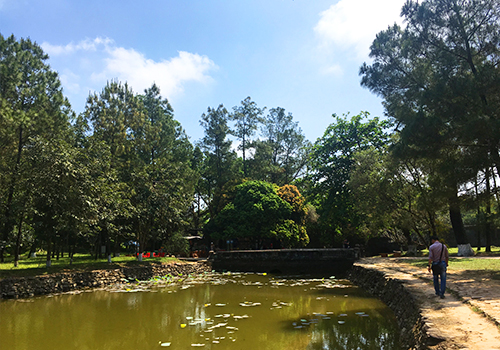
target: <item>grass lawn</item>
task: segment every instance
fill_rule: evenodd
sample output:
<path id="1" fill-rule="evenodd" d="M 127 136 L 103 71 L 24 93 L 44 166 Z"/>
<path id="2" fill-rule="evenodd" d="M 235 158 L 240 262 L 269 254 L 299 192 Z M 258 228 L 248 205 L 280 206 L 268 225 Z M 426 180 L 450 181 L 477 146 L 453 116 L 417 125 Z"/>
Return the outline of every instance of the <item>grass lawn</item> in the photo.
<path id="1" fill-rule="evenodd" d="M 456 247 L 455 250 L 455 257 L 450 254 L 448 271 L 460 273 L 461 272 L 468 273 L 473 272 L 476 276 L 487 277 L 497 280 L 500 280 L 500 259 L 489 258 L 486 256 L 477 255 L 474 257 L 456 257 Z M 427 258 L 406 261 L 408 264 L 422 268 L 426 268 L 428 262 Z M 453 249 L 452 247 L 449 252 L 452 253 Z M 497 253 L 499 248 L 495 247 Z M 493 254 L 493 256 L 498 256 L 498 254 Z"/>
<path id="2" fill-rule="evenodd" d="M 492 271 L 500 271 L 500 259 L 485 259 L 473 257 L 462 258 L 450 257 L 448 270 L 469 270 Z M 426 267 L 428 263 L 428 259 L 422 258 L 422 259 L 406 261 L 410 264 L 414 266 L 422 267 L 422 268 Z"/>
<path id="3" fill-rule="evenodd" d="M 23 276 L 31 276 L 49 274 L 66 271 L 77 270 L 113 269 L 125 266 L 146 265 L 152 263 L 175 261 L 178 259 L 169 257 L 159 258 L 147 258 L 140 262 L 133 256 L 123 256 L 112 258 L 112 264 L 108 263 L 107 259 L 100 259 L 96 260 L 88 254 L 75 254 L 71 265 L 68 257 L 60 258 L 59 260 L 53 259 L 51 268 L 46 268 L 46 255 L 42 256 L 20 260 L 18 267 L 14 267 L 12 258 L 8 256 L 5 263 L 0 263 L 0 278 Z"/>
<path id="4" fill-rule="evenodd" d="M 477 249 L 473 247 L 473 249 L 476 255 L 474 256 L 479 257 L 497 256 L 500 257 L 500 247 L 492 246 L 491 248 L 491 252 L 485 252 L 485 248 L 483 247 L 482 246 L 481 251 L 477 251 Z M 457 256 L 458 252 L 458 248 L 456 247 L 449 247 L 448 249 L 450 257 L 451 256 Z M 420 252 L 425 256 L 428 256 L 428 249 L 425 249 Z"/>

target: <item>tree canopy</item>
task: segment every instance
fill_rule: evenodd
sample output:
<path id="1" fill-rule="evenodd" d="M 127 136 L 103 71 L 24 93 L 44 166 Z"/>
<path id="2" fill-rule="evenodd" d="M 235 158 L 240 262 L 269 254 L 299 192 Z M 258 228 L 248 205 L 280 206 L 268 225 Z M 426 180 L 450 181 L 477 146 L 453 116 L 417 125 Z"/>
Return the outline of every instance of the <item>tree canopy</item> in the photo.
<path id="1" fill-rule="evenodd" d="M 310 154 L 310 172 L 306 179 L 309 189 L 308 195 L 313 203 L 318 207 L 322 232 L 331 238 L 335 237 L 335 233 L 354 234 L 361 222 L 361 218 L 354 204 L 351 190 L 349 186 L 351 175 L 355 168 L 355 157 L 356 153 L 372 147 L 378 148 L 384 146 L 387 141 L 387 135 L 384 129 L 388 126 L 387 122 L 381 121 L 377 118 L 369 119 L 369 113 L 362 113 L 350 118 L 346 115 L 343 118 L 333 115 L 336 121 L 328 126 L 323 136 L 316 141 Z"/>
<path id="2" fill-rule="evenodd" d="M 215 239 L 226 239 L 235 238 L 255 241 L 267 239 L 286 247 L 295 246 L 305 246 L 309 241 L 305 230 L 303 198 L 295 187 L 286 186 L 282 188 L 264 181 L 248 181 L 236 187 L 236 192 L 233 200 L 227 204 L 215 220 L 211 237 Z"/>
<path id="3" fill-rule="evenodd" d="M 459 1 L 455 0 L 428 0 L 423 2 L 407 1 L 401 12 L 407 26 L 403 27 L 395 25 L 379 33 L 372 45 L 370 55 L 374 61 L 372 65 L 364 64 L 361 68 L 362 84 L 383 98 L 387 115 L 397 123 L 400 139 L 397 149 L 401 157 L 418 157 L 439 159 L 442 166 L 438 170 L 446 190 L 444 194 L 448 201 L 451 221 L 458 243 L 467 243 L 461 217 L 458 193 L 467 182 L 473 181 L 478 171 L 495 167 L 498 175 L 500 139 L 498 97 L 500 78 L 499 64 L 500 56 L 500 8 L 498 0 Z M 486 183 L 493 181 L 489 170 L 490 175 Z"/>
<path id="4" fill-rule="evenodd" d="M 344 238 L 363 245 L 369 237 L 387 236 L 403 245 L 426 242 L 430 235 L 438 234 L 464 244 L 472 237 L 465 229 L 473 230 L 479 247 L 484 236 L 487 249 L 491 246 L 494 229 L 499 225 L 498 179 L 500 174 L 500 0 L 408 0 L 402 8 L 403 25 L 394 25 L 378 33 L 370 49 L 373 62 L 360 67 L 361 85 L 383 98 L 386 118 L 372 117 L 368 112 L 334 117 L 322 136 L 311 145 L 293 115 L 282 107 L 261 107 L 248 96 L 235 107 L 208 107 L 199 120 L 205 136 L 193 144 L 156 84 L 138 94 L 125 82 L 109 81 L 100 92 L 90 93 L 84 111 L 76 116 L 65 97 L 57 74 L 49 67 L 47 54 L 32 40 L 0 37 L 0 261 L 8 254 L 19 261 L 19 254 L 44 249 L 48 262 L 66 252 L 84 251 L 111 256 L 133 245 L 139 254 L 146 249 L 185 250 L 185 235 L 202 234 L 206 245 L 215 240 L 237 240 L 252 247 L 339 246 Z M 451 226 L 455 236 L 446 236 Z"/>

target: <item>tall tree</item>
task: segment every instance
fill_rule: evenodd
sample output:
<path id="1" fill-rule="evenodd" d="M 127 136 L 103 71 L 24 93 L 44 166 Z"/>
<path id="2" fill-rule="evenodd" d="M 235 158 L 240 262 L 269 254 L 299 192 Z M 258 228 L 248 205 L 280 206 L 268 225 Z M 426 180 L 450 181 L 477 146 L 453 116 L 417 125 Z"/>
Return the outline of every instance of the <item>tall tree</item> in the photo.
<path id="1" fill-rule="evenodd" d="M 93 144 L 104 143 L 109 150 L 110 156 L 110 175 L 102 180 L 108 183 L 108 188 L 115 188 L 115 196 L 108 196 L 109 201 L 101 202 L 103 209 L 99 225 L 100 235 L 106 244 L 108 254 L 111 254 L 111 243 L 119 244 L 120 236 L 127 232 L 134 233 L 139 246 L 139 260 L 143 251 L 151 240 L 167 240 L 176 232 L 182 231 L 187 225 L 186 217 L 193 198 L 195 175 L 189 164 L 192 154 L 192 146 L 180 124 L 173 117 L 173 110 L 167 100 L 162 98 L 158 87 L 154 84 L 141 95 L 135 95 L 129 87 L 116 82 L 111 82 L 105 87 L 100 95 L 89 96 L 85 117 L 91 124 L 93 133 L 90 139 Z"/>
<path id="2" fill-rule="evenodd" d="M 390 151 L 389 144 L 385 147 L 376 148 L 371 147 L 356 153 L 354 159 L 356 164 L 350 176 L 349 187 L 352 191 L 356 206 L 362 215 L 363 225 L 369 230 L 371 234 L 391 236 L 395 240 L 405 244 L 428 244 L 427 234 L 436 235 L 442 231 L 443 225 L 437 214 L 445 205 L 440 197 L 433 195 L 434 190 L 432 186 L 437 185 L 433 179 L 435 164 L 421 159 L 407 159 L 403 161 L 394 157 Z"/>
<path id="3" fill-rule="evenodd" d="M 194 171 L 196 175 L 197 180 L 195 184 L 195 188 L 194 197 L 191 209 L 191 213 L 193 220 L 193 229 L 197 231 L 202 228 L 203 218 L 206 213 L 204 209 L 206 207 L 204 199 L 205 194 L 203 180 L 201 179 L 201 175 L 204 170 L 205 157 L 199 146 L 195 146 L 193 153 L 193 156 L 191 162 L 191 166 Z"/>
<path id="4" fill-rule="evenodd" d="M 132 201 L 138 217 L 142 222 L 140 226 L 149 232 L 149 235 L 141 235 L 143 239 L 155 238 L 160 241 L 167 241 L 176 233 L 184 231 L 188 223 L 186 218 L 193 199 L 196 174 L 191 167 L 191 160 L 193 156 L 193 148 L 179 122 L 173 118 L 173 110 L 167 100 L 161 97 L 159 88 L 154 84 L 141 97 L 145 107 L 148 122 L 143 135 L 139 134 L 135 137 L 143 137 L 147 157 L 143 158 L 141 163 L 139 163 L 134 174 L 134 184 L 137 192 Z M 142 240 L 141 245 L 145 246 L 147 242 Z"/>
<path id="5" fill-rule="evenodd" d="M 88 189 L 92 185 L 88 176 L 88 169 L 80 157 L 80 150 L 63 140 L 53 140 L 49 142 L 41 138 L 36 138 L 33 142 L 32 147 L 26 152 L 31 172 L 28 180 L 29 198 L 32 208 L 29 212 L 32 218 L 31 222 L 35 229 L 36 238 L 45 243 L 47 254 L 47 267 L 51 266 L 51 256 L 56 247 L 60 252 L 62 247 L 70 238 L 74 240 L 76 235 L 81 227 L 81 223 L 88 223 L 90 211 L 89 205 L 90 201 Z"/>
<path id="6" fill-rule="evenodd" d="M 242 142 L 238 147 L 242 152 L 243 164 L 243 173 L 244 177 L 247 177 L 247 165 L 246 158 L 251 138 L 255 133 L 259 123 L 263 121 L 262 115 L 265 109 L 258 108 L 256 103 L 252 101 L 250 97 L 248 97 L 241 102 L 241 106 L 233 107 L 233 113 L 231 114 L 231 118 L 235 123 L 235 129 L 232 133 Z"/>
<path id="7" fill-rule="evenodd" d="M 110 150 L 110 174 L 97 174 L 99 181 L 104 181 L 106 187 L 114 189 L 114 195 L 100 203 L 108 205 L 100 210 L 101 214 L 96 227 L 99 233 L 97 240 L 96 249 L 100 252 L 101 245 L 106 247 L 108 257 L 111 253 L 111 244 L 126 228 L 130 231 L 135 232 L 139 241 L 144 241 L 145 229 L 133 220 L 134 207 L 131 201 L 135 191 L 133 184 L 138 166 L 141 162 L 140 156 L 146 154 L 146 147 L 143 136 L 147 131 L 149 125 L 143 105 L 140 100 L 127 85 L 114 81 L 108 82 L 100 94 L 95 93 L 88 97 L 84 116 L 92 132 L 89 142 L 95 145 L 102 143 Z"/>
<path id="8" fill-rule="evenodd" d="M 408 0 L 401 11 L 407 25 L 403 28 L 395 25 L 378 34 L 371 47 L 371 57 L 375 60 L 372 65 L 365 64 L 361 67 L 362 85 L 384 98 L 384 105 L 388 116 L 399 124 L 402 144 L 409 154 L 443 159 L 443 163 L 453 164 L 452 150 L 458 150 L 464 155 L 477 154 L 478 150 L 486 155 L 480 159 L 485 159 L 499 171 L 500 125 L 499 105 L 500 77 L 500 2 L 496 0 L 428 0 L 419 2 Z M 449 180 L 447 184 L 450 216 L 458 244 L 467 243 L 460 212 L 460 203 L 456 193 L 461 185 L 472 178 L 467 178 L 471 160 L 466 160 L 443 176 Z"/>
<path id="9" fill-rule="evenodd" d="M 0 124 L 2 128 L 0 144 L 0 164 L 2 176 L 0 180 L 2 184 L 0 191 L 0 261 L 4 259 L 4 248 L 8 241 L 14 225 L 17 220 L 16 215 L 24 211 L 21 207 L 25 201 L 16 199 L 19 181 L 27 175 L 20 172 L 25 153 L 34 137 L 41 137 L 47 141 L 68 136 L 69 124 L 72 113 L 69 108 L 69 104 L 63 95 L 61 85 L 57 73 L 51 70 L 50 66 L 46 63 L 48 57 L 38 45 L 29 39 L 23 39 L 17 40 L 13 35 L 7 38 L 0 35 Z"/>
<path id="10" fill-rule="evenodd" d="M 225 107 L 221 104 L 217 109 L 209 107 L 206 114 L 202 114 L 200 124 L 204 129 L 205 135 L 200 144 L 205 153 L 205 163 L 202 176 L 206 204 L 212 220 L 223 208 L 223 189 L 225 185 L 233 179 L 239 176 L 236 161 L 236 153 L 231 148 L 232 142 L 228 138 L 230 131 L 228 124 L 229 114 Z"/>
<path id="11" fill-rule="evenodd" d="M 281 185 L 288 184 L 302 175 L 306 164 L 309 144 L 297 122 L 293 122 L 293 117 L 291 113 L 287 114 L 283 108 L 278 107 L 270 109 L 269 114 L 265 117 L 263 126 L 261 131 L 264 138 L 262 141 L 257 142 L 253 165 L 256 170 L 256 175 L 255 177 Z"/>
<path id="12" fill-rule="evenodd" d="M 314 204 L 318 206 L 318 212 L 321 224 L 326 235 L 333 239 L 337 234 L 348 235 L 353 234 L 360 223 L 360 219 L 356 209 L 349 183 L 351 175 L 355 167 L 355 157 L 356 153 L 372 147 L 379 148 L 384 146 L 388 137 L 384 129 L 388 126 L 388 123 L 375 118 L 368 120 L 369 113 L 363 112 L 358 115 L 351 117 L 349 121 L 346 115 L 343 119 L 334 115 L 335 122 L 328 126 L 323 136 L 315 142 L 310 157 L 310 163 L 311 171 L 306 180 L 311 184 L 308 196 Z"/>

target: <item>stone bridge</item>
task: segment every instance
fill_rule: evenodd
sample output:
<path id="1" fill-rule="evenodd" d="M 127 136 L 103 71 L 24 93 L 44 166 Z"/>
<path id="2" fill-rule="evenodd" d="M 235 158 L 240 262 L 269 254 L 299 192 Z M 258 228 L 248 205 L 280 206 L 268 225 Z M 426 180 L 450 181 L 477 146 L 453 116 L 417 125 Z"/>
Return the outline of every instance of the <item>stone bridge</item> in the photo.
<path id="1" fill-rule="evenodd" d="M 260 272 L 291 274 L 304 274 L 329 273 L 342 274 L 351 268 L 353 264 L 359 257 L 359 253 L 357 249 L 276 249 L 272 250 L 244 250 L 211 252 L 209 259 L 214 270 L 221 271 Z"/>

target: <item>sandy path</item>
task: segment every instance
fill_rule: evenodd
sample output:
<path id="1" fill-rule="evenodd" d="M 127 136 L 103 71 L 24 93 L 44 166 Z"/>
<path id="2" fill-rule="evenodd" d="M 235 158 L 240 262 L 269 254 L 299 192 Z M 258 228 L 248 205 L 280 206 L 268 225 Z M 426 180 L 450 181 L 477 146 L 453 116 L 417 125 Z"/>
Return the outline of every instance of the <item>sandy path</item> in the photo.
<path id="1" fill-rule="evenodd" d="M 422 315 L 425 318 L 432 344 L 431 349 L 476 349 L 481 350 L 500 349 L 500 330 L 498 326 L 500 322 L 500 281 L 488 280 L 480 276 L 462 271 L 449 273 L 447 287 L 451 290 L 453 295 L 448 293 L 445 299 L 440 299 L 435 296 L 432 284 L 432 275 L 424 269 L 418 268 L 405 263 L 405 259 L 397 258 L 367 258 L 355 263 L 361 265 L 383 271 L 388 277 L 401 280 L 406 288 L 414 295 L 421 305 Z M 472 306 L 476 307 L 477 312 L 473 311 Z"/>

